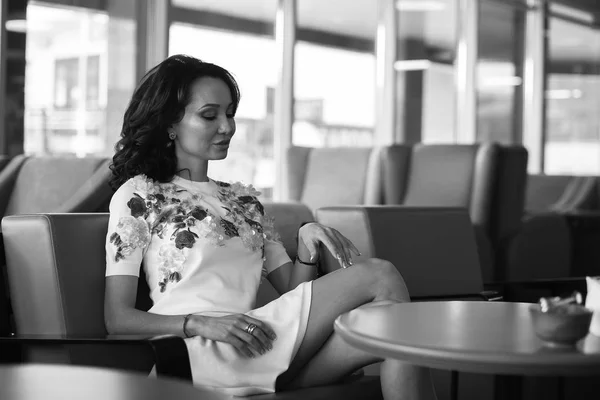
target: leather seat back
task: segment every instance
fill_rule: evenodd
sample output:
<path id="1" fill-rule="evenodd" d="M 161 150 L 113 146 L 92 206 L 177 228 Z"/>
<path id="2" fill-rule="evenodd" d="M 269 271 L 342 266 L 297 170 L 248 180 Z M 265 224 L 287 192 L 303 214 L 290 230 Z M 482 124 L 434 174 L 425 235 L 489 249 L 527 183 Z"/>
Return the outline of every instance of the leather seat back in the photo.
<path id="1" fill-rule="evenodd" d="M 105 244 L 108 222 L 108 213 L 90 213 L 88 214 L 47 214 L 7 216 L 2 219 L 2 228 L 6 254 L 8 279 L 17 333 L 22 334 L 59 334 L 100 336 L 106 334 L 104 323 L 104 306 Z"/>
<path id="2" fill-rule="evenodd" d="M 381 204 L 381 198 L 379 148 L 315 148 L 291 147 L 288 151 L 288 189 L 289 199 L 308 205 L 311 210 L 328 205 L 357 204 Z"/>
<path id="3" fill-rule="evenodd" d="M 437 297 L 471 295 L 480 293 L 483 289 L 482 277 L 478 257 L 474 231 L 467 211 L 461 208 L 384 206 L 348 206 L 344 207 L 326 207 L 316 210 L 316 218 L 318 222 L 335 228 L 351 240 L 361 252 L 361 256 L 355 258 L 355 262 L 372 257 L 384 259 L 393 263 L 402 274 L 412 297 Z M 324 269 L 329 272 L 340 267 L 336 260 L 327 252 L 323 253 Z"/>
<path id="4" fill-rule="evenodd" d="M 71 199 L 101 167 L 105 165 L 104 174 L 108 169 L 107 158 L 97 157 L 78 158 L 72 157 L 30 157 L 23 164 L 17 176 L 5 209 L 4 215 L 8 215 L 43 212 L 55 212 Z M 105 189 L 109 189 L 106 180 L 97 182 L 97 184 L 106 186 Z M 112 193 L 106 190 L 104 199 L 109 198 Z M 93 213 L 96 209 L 84 210 Z M 73 210 L 66 209 L 65 212 Z"/>

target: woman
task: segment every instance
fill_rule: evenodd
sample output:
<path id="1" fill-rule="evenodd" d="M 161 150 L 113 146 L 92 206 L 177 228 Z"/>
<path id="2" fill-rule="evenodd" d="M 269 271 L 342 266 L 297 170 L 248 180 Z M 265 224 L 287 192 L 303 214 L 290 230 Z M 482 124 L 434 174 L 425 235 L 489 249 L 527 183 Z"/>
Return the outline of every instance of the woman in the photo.
<path id="1" fill-rule="evenodd" d="M 186 56 L 178 55 L 170 57 L 148 72 L 136 90 L 125 114 L 122 133 L 113 159 L 111 183 L 116 190 L 110 205 L 110 219 L 106 245 L 107 257 L 105 315 L 107 329 L 110 334 L 177 334 L 185 337 L 195 384 L 236 395 L 246 395 L 332 383 L 361 367 L 382 360 L 348 346 L 333 331 L 333 321 L 340 314 L 360 306 L 381 301 L 408 301 L 409 297 L 403 281 L 395 267 L 383 260 L 371 260 L 353 265 L 351 253 L 359 253 L 352 243 L 337 231 L 316 223 L 307 224 L 299 229 L 298 257 L 292 263 L 277 237 L 252 186 L 219 182 L 207 177 L 208 161 L 224 159 L 235 130 L 234 118 L 240 97 L 238 87 L 233 77 L 221 67 Z M 428 371 L 387 359 L 382 365 L 382 386 L 385 398 L 435 398 Z M 325 245 L 345 268 L 316 280 L 317 247 Z M 142 261 L 153 301 L 153 307 L 147 312 L 135 309 L 137 282 Z M 259 309 L 253 309 L 258 286 L 264 276 L 282 296 Z"/>

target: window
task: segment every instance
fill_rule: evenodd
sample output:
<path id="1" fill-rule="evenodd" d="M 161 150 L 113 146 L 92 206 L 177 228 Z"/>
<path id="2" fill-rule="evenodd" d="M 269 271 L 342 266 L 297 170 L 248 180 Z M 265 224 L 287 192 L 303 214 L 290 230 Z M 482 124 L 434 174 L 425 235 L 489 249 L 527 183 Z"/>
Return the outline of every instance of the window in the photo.
<path id="1" fill-rule="evenodd" d="M 98 109 L 100 106 L 100 58 L 99 54 L 94 56 L 87 56 L 86 81 L 86 109 Z"/>
<path id="2" fill-rule="evenodd" d="M 456 31 L 456 0 L 440 0 L 425 2 L 413 0 L 401 0 L 397 1 L 398 41 L 397 59 L 395 64 L 397 83 L 398 114 L 396 119 L 399 136 L 410 142 L 439 143 L 451 143 L 455 141 L 454 124 L 455 105 L 454 70 Z"/>
<path id="3" fill-rule="evenodd" d="M 499 1 L 484 0 L 480 2 L 478 34 L 477 89 L 477 142 L 493 141 L 506 144 L 517 143 L 521 141 L 522 102 L 525 19 L 526 10 L 522 7 L 515 7 Z"/>
<path id="4" fill-rule="evenodd" d="M 49 2 L 28 1 L 27 14 L 25 101 L 25 117 L 24 150 L 26 154 L 39 154 L 112 155 L 115 141 L 119 133 L 125 108 L 135 85 L 135 22 L 129 17 L 118 15 L 124 9 L 134 4 L 136 0 L 121 0 L 118 5 L 107 1 L 107 10 L 57 5 Z M 87 132 L 97 132 L 93 136 Z"/>
<path id="5" fill-rule="evenodd" d="M 552 17 L 549 20 L 549 34 L 548 41 L 549 51 L 546 63 L 546 111 L 544 157 L 544 172 L 548 174 L 570 174 L 595 175 L 600 174 L 600 107 L 600 30 L 584 25 Z"/>
<path id="6" fill-rule="evenodd" d="M 77 58 L 68 58 L 70 59 L 55 60 L 55 74 L 54 105 L 56 108 L 63 109 L 75 109 L 78 107 L 80 98 L 80 91 L 78 81 L 79 63 Z"/>
<path id="7" fill-rule="evenodd" d="M 295 65 L 294 108 L 294 121 L 292 133 L 292 144 L 311 147 L 373 146 L 375 112 L 375 58 L 373 53 L 338 48 L 299 41 L 296 45 Z"/>

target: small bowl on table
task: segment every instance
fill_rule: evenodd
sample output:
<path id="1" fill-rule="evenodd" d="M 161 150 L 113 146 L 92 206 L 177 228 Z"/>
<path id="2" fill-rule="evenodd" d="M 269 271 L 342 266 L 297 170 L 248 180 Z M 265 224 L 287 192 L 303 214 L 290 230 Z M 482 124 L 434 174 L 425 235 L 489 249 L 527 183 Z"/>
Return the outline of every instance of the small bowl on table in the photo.
<path id="1" fill-rule="evenodd" d="M 577 342 L 588 334 L 591 320 L 593 312 L 580 304 L 568 304 L 543 310 L 539 304 L 530 305 L 530 313 L 532 318 L 533 328 L 536 334 L 546 345 L 554 347 L 569 347 L 574 346 Z"/>

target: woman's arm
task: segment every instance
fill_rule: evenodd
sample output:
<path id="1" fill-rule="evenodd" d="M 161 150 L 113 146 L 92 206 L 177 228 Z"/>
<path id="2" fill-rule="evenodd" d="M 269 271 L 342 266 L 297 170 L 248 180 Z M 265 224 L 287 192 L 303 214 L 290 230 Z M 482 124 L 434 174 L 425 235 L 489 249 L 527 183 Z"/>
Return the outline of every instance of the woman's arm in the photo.
<path id="1" fill-rule="evenodd" d="M 105 323 L 108 334 L 173 334 L 181 336 L 185 336 L 183 329 L 184 315 L 169 316 L 150 313 L 136 309 L 135 305 L 137 293 L 138 277 L 126 275 L 115 275 L 106 277 L 105 284 L 105 301 L 104 305 Z"/>
<path id="2" fill-rule="evenodd" d="M 332 253 L 336 255 L 340 263 L 343 268 L 352 265 L 352 258 L 351 253 L 360 254 L 354 245 L 346 238 L 336 230 L 316 223 L 310 223 L 301 227 L 298 232 L 298 242 L 297 257 L 293 263 L 289 262 L 271 272 L 267 277 L 271 283 L 280 295 L 295 288 L 300 284 L 318 278 L 317 264 L 319 255 L 317 247 L 321 244 L 325 245 Z"/>
<path id="3" fill-rule="evenodd" d="M 248 357 L 256 357 L 272 349 L 272 342 L 276 337 L 274 331 L 267 325 L 261 321 L 243 314 L 235 314 L 222 317 L 211 317 L 196 315 L 187 316 L 181 315 L 160 315 L 139 310 L 135 308 L 138 280 L 136 276 L 114 275 L 106 278 L 105 299 L 105 324 L 109 334 L 173 334 L 185 337 L 201 336 L 207 339 L 228 343 L 235 347 L 241 355 Z M 254 324 L 256 328 L 251 329 Z"/>

